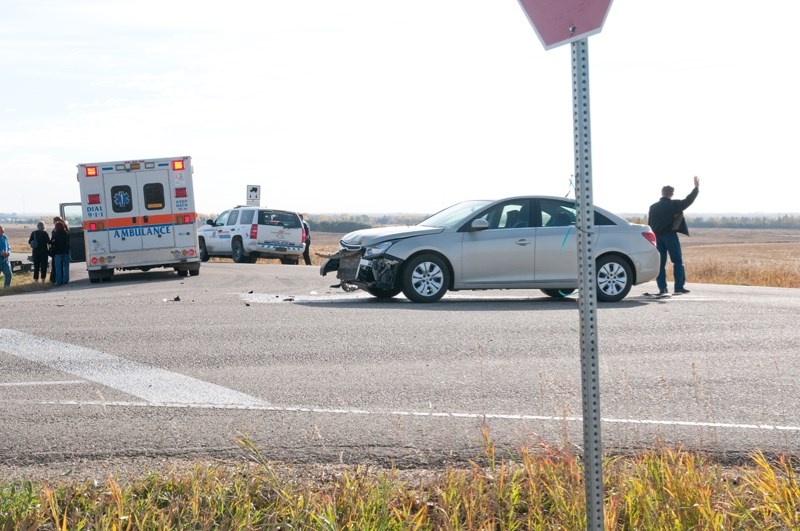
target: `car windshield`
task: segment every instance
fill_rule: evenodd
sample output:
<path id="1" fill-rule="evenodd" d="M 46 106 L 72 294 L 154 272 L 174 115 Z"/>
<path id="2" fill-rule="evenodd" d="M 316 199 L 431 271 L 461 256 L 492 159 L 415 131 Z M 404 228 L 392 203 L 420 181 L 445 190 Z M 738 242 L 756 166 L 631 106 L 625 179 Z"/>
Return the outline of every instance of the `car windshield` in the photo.
<path id="1" fill-rule="evenodd" d="M 460 225 L 476 212 L 492 202 L 488 200 L 473 200 L 455 204 L 427 218 L 418 224 L 422 226 L 442 228 L 452 228 Z"/>

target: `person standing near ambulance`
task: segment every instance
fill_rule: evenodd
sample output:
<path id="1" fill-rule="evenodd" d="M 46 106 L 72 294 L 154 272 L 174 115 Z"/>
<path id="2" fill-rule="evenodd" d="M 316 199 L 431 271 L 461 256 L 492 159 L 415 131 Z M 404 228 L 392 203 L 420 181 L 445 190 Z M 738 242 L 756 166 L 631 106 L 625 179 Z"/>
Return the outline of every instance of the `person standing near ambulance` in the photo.
<path id="1" fill-rule="evenodd" d="M 45 225 L 43 221 L 37 222 L 37 229 L 31 233 L 29 240 L 29 244 L 32 250 L 33 266 L 33 278 L 36 283 L 41 275 L 41 282 L 46 282 L 49 257 L 49 251 L 51 242 L 50 237 L 45 230 Z"/>
<path id="2" fill-rule="evenodd" d="M 67 224 L 65 220 L 58 216 L 53 217 L 53 223 L 54 227 L 51 236 L 51 242 L 53 241 L 55 233 L 55 225 L 59 222 L 63 223 L 68 234 L 69 229 Z M 53 259 L 51 265 L 51 275 L 50 282 L 54 284 L 56 283 L 55 272 L 56 267 L 55 264 L 55 258 L 51 247 L 50 251 L 50 255 Z"/>
<path id="3" fill-rule="evenodd" d="M 699 177 L 694 176 L 694 188 L 687 197 L 681 200 L 672 199 L 675 189 L 671 186 L 663 186 L 661 199 L 649 207 L 648 224 L 656 236 L 656 243 L 660 258 L 659 272 L 656 279 L 660 296 L 668 293 L 666 277 L 666 263 L 668 255 L 673 265 L 674 287 L 674 294 L 686 294 L 690 292 L 685 287 L 685 271 L 683 263 L 681 247 L 678 232 L 689 236 L 688 227 L 682 212 L 693 203 L 699 192 Z"/>
<path id="4" fill-rule="evenodd" d="M 69 273 L 70 257 L 69 252 L 70 246 L 69 235 L 63 221 L 57 221 L 52 236 L 52 253 L 54 260 L 54 270 L 52 275 L 55 279 L 55 285 L 66 285 L 69 281 Z"/>
<path id="5" fill-rule="evenodd" d="M 10 286 L 12 277 L 12 270 L 10 262 L 10 252 L 11 254 L 10 244 L 8 238 L 5 234 L 2 226 L 0 226 L 0 270 L 4 277 L 4 287 L 6 288 Z"/>

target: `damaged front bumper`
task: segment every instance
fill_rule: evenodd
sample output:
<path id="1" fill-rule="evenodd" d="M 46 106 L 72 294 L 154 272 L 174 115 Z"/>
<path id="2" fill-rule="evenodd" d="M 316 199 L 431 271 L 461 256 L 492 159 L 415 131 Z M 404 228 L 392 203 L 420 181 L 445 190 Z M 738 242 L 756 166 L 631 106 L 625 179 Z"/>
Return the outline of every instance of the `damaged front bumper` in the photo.
<path id="1" fill-rule="evenodd" d="M 392 289 L 396 287 L 402 260 L 388 255 L 381 255 L 368 259 L 362 258 L 362 250 L 339 249 L 335 254 L 328 256 L 320 269 L 320 274 L 323 276 L 336 271 L 340 284 L 331 287 L 340 287 L 346 291 L 353 291 L 357 289 Z"/>

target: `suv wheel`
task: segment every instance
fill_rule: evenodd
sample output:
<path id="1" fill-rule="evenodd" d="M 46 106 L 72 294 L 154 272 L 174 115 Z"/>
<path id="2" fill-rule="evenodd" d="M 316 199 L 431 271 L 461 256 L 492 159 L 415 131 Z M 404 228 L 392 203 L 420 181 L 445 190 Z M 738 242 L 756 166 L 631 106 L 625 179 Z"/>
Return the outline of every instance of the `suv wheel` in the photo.
<path id="1" fill-rule="evenodd" d="M 201 261 L 206 262 L 209 260 L 209 256 L 205 243 L 204 238 L 200 238 L 199 241 L 199 254 Z"/>
<path id="2" fill-rule="evenodd" d="M 442 298 L 448 289 L 450 281 L 449 276 L 449 270 L 444 260 L 439 256 L 432 254 L 423 254 L 413 258 L 407 262 L 403 272 L 403 293 L 408 299 L 414 302 L 435 302 Z"/>
<path id="3" fill-rule="evenodd" d="M 245 254 L 243 244 L 240 238 L 233 239 L 231 246 L 232 256 L 233 261 L 237 263 L 247 263 L 250 261 L 250 257 Z"/>

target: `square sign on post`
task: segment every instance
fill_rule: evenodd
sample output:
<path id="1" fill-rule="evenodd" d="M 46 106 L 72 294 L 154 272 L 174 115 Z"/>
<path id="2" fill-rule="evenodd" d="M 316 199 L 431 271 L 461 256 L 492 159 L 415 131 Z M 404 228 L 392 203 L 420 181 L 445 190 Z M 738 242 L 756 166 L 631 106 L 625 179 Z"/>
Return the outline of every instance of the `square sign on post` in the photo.
<path id="1" fill-rule="evenodd" d="M 546 50 L 568 43 L 582 39 L 601 31 L 612 0 L 518 0 L 528 19 Z"/>
<path id="2" fill-rule="evenodd" d="M 260 185 L 247 185 L 247 206 L 253 206 L 260 207 Z"/>
<path id="3" fill-rule="evenodd" d="M 247 184 L 247 206 L 261 206 L 261 187 L 256 184 Z"/>

